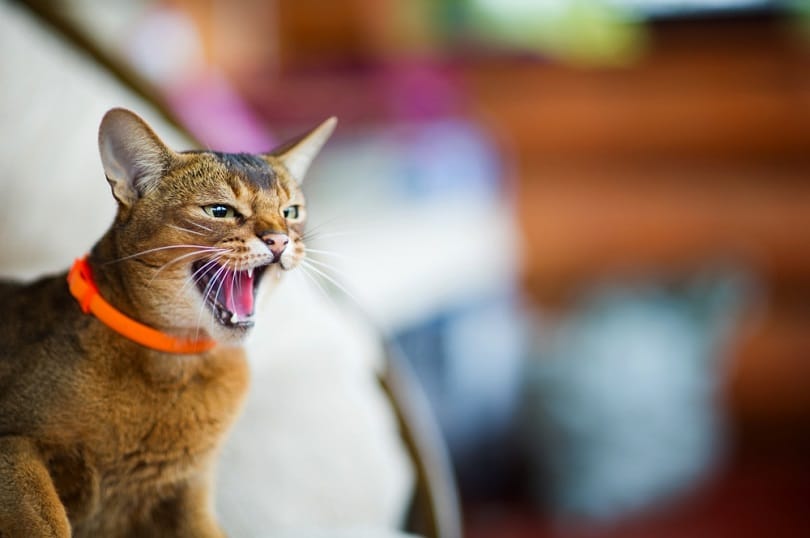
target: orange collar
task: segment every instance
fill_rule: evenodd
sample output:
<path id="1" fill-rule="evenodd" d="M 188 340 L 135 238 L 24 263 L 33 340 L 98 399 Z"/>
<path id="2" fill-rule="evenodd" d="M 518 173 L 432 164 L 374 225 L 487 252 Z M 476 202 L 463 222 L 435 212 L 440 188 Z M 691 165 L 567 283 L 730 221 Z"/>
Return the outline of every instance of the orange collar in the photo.
<path id="1" fill-rule="evenodd" d="M 77 301 L 85 314 L 91 313 L 100 321 L 119 334 L 139 344 L 152 349 L 169 353 L 186 354 L 194 354 L 208 351 L 215 346 L 216 342 L 210 339 L 193 340 L 174 337 L 147 326 L 128 317 L 104 300 L 99 293 L 92 276 L 92 272 L 86 256 L 75 261 L 67 277 L 70 292 Z"/>

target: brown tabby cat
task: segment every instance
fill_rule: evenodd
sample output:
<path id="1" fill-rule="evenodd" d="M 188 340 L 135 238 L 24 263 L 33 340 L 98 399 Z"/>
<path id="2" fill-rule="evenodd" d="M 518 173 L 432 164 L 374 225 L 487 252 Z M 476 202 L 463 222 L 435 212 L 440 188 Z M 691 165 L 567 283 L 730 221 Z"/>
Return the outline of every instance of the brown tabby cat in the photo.
<path id="1" fill-rule="evenodd" d="M 299 182 L 337 122 L 332 118 L 299 139 L 267 155 L 171 151 L 133 112 L 114 108 L 103 117 L 99 135 L 101 159 L 119 209 L 111 227 L 89 253 L 84 271 L 95 281 L 100 299 L 132 321 L 112 323 L 98 310 L 89 309 L 90 296 L 73 297 L 63 274 L 28 284 L 0 283 L 0 424 L 0 538 L 70 537 L 210 537 L 223 535 L 212 514 L 212 468 L 217 448 L 239 410 L 248 382 L 246 362 L 240 343 L 253 324 L 255 290 L 261 281 L 295 267 L 304 255 L 302 224 L 306 216 Z M 158 339 L 135 343 L 119 325 L 139 325 L 180 346 L 181 354 L 158 350 Z M 52 215 L 56 234 L 60 218 L 73 218 L 66 203 L 66 215 Z"/>

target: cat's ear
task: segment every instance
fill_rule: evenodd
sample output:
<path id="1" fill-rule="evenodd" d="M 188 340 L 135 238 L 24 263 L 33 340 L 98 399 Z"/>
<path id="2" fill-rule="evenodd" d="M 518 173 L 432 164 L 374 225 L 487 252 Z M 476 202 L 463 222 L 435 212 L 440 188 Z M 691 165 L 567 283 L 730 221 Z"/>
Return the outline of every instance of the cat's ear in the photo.
<path id="1" fill-rule="evenodd" d="M 167 171 L 174 154 L 155 134 L 145 121 L 131 111 L 121 108 L 114 108 L 107 112 L 101 122 L 99 133 L 99 149 L 105 173 L 115 198 L 123 205 L 129 207 L 149 190 Z"/>
<path id="2" fill-rule="evenodd" d="M 270 155 L 280 160 L 287 170 L 297 182 L 301 183 L 311 163 L 334 130 L 337 124 L 337 118 L 330 117 L 314 129 L 272 151 Z"/>

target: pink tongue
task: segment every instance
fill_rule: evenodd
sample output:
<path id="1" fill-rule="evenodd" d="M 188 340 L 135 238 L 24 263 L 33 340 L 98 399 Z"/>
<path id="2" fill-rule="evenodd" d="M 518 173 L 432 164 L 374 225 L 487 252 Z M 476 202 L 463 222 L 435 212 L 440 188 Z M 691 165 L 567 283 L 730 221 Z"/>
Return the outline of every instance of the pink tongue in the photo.
<path id="1" fill-rule="evenodd" d="M 233 271 L 228 269 L 223 276 L 223 304 L 241 319 L 246 318 L 253 314 L 254 299 L 253 292 L 253 275 L 249 276 L 247 271 Z"/>

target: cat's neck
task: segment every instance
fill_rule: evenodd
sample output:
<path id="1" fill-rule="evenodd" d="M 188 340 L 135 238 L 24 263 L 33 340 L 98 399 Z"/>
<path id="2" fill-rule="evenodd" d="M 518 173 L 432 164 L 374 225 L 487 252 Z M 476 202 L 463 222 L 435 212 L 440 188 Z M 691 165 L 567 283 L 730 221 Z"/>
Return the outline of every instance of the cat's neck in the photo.
<path id="1" fill-rule="evenodd" d="M 111 229 L 102 238 L 91 250 L 88 260 L 95 284 L 102 298 L 122 313 L 130 318 L 144 322 L 139 318 L 143 315 L 136 307 L 121 264 L 127 261 L 118 261 L 121 257 L 116 236 Z"/>
<path id="2" fill-rule="evenodd" d="M 199 328 L 184 328 L 176 325 L 173 318 L 162 312 L 166 307 L 160 294 L 148 289 L 149 285 L 143 283 L 149 279 L 144 275 L 151 274 L 151 266 L 145 265 L 141 258 L 128 254 L 128 250 L 124 248 L 125 242 L 116 233 L 115 224 L 91 250 L 87 260 L 94 283 L 102 299 L 119 312 L 135 322 L 176 340 L 180 348 L 170 345 L 174 353 L 195 353 L 203 351 L 209 347 L 204 342 L 210 341 L 207 331 Z M 164 344 L 159 344 L 155 349 L 165 349 Z M 188 351 L 175 351 L 178 349 L 191 349 Z"/>

